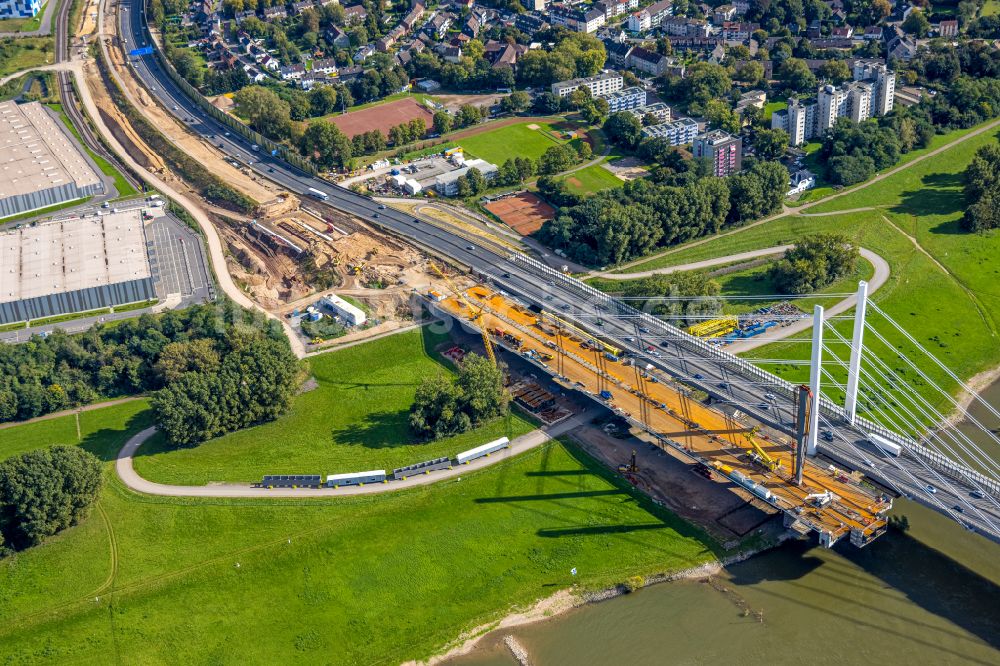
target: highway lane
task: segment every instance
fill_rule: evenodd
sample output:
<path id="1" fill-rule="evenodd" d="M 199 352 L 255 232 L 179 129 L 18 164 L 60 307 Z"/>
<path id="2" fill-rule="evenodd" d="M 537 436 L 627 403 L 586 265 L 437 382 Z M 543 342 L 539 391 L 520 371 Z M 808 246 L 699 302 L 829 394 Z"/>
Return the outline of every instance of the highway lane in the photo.
<path id="1" fill-rule="evenodd" d="M 648 334 L 637 329 L 636 322 L 620 319 L 593 298 L 581 294 L 577 281 L 509 260 L 509 252 L 481 238 L 467 238 L 436 225 L 415 222 L 413 217 L 390 208 L 382 208 L 373 200 L 304 173 L 271 156 L 253 151 L 251 143 L 207 115 L 173 83 L 153 56 L 130 57 L 134 72 L 164 108 L 227 154 L 250 166 L 257 173 L 301 195 L 315 187 L 329 196 L 328 204 L 392 231 L 472 269 L 523 300 L 564 312 L 567 318 L 580 322 L 584 327 L 619 344 L 665 372 L 736 405 L 748 415 L 791 434 L 794 420 L 792 400 L 776 379 L 773 385 L 746 378 L 736 361 L 721 363 L 715 358 L 706 358 L 697 345 L 664 324 L 647 324 Z M 977 500 L 969 495 L 973 487 L 943 480 L 906 455 L 898 461 L 906 471 L 899 470 L 877 453 L 858 451 L 867 435 L 834 418 L 828 425 L 835 441 L 821 443 L 821 449 L 846 465 L 870 475 L 902 493 L 1000 541 L 1000 504 L 992 498 Z M 139 0 L 125 0 L 118 19 L 127 50 L 147 43 Z M 645 353 L 646 344 L 658 349 L 659 356 Z M 963 514 L 950 508 L 957 505 L 963 506 Z M 658 347 L 663 340 L 669 340 L 668 348 Z M 927 486 L 935 486 L 937 493 L 927 492 Z M 947 486 L 957 485 L 954 494 Z M 875 468 L 863 462 L 870 459 Z"/>

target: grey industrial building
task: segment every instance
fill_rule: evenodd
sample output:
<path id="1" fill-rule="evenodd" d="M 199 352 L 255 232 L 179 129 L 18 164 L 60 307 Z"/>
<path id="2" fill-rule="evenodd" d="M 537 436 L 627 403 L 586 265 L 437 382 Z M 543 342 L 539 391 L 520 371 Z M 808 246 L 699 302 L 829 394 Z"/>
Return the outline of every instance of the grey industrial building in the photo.
<path id="1" fill-rule="evenodd" d="M 104 191 L 103 181 L 70 137 L 40 103 L 17 104 L 13 102 L 2 102 L 0 106 L 0 218 L 6 217 L 94 195 Z"/>
<path id="2" fill-rule="evenodd" d="M 79 312 L 153 299 L 155 294 L 140 209 L 53 221 L 0 233 L 0 324 L 15 322 L 74 312 Z"/>

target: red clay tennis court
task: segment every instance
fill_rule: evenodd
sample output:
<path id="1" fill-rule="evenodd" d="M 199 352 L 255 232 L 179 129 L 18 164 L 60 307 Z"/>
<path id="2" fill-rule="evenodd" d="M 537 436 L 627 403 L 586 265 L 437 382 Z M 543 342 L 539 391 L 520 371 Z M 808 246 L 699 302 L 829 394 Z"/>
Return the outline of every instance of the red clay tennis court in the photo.
<path id="1" fill-rule="evenodd" d="M 391 128 L 418 118 L 423 120 L 425 127 L 431 127 L 433 123 L 433 116 L 427 108 L 412 98 L 406 98 L 391 103 L 379 105 L 329 118 L 343 133 L 352 138 L 356 135 L 375 129 L 381 130 L 387 137 Z"/>
<path id="2" fill-rule="evenodd" d="M 523 192 L 486 204 L 485 207 L 511 228 L 522 235 L 529 235 L 540 229 L 543 223 L 554 218 L 555 209 L 533 193 Z"/>

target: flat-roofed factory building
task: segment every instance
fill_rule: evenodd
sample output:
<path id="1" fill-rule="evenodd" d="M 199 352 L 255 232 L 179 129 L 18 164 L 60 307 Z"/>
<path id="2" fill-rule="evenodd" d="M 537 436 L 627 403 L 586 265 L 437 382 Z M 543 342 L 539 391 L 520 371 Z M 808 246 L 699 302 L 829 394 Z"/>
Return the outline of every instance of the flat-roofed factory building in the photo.
<path id="1" fill-rule="evenodd" d="M 140 209 L 115 213 L 53 221 L 0 233 L 0 324 L 97 309 L 154 299 L 155 292 Z"/>
<path id="2" fill-rule="evenodd" d="M 0 218 L 15 215 L 104 192 L 104 182 L 71 138 L 39 102 L 17 104 L 13 102 L 1 102 L 0 107 Z"/>

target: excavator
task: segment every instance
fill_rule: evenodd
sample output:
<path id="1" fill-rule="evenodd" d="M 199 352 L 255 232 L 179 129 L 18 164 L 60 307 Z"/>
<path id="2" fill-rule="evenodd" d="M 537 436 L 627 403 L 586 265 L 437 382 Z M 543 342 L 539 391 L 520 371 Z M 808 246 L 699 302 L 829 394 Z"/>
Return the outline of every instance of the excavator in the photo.
<path id="1" fill-rule="evenodd" d="M 753 449 L 748 454 L 751 459 L 772 472 L 777 472 L 780 467 L 781 463 L 768 454 L 760 445 L 755 438 L 759 431 L 759 427 L 755 426 L 744 435 L 746 439 Z"/>

